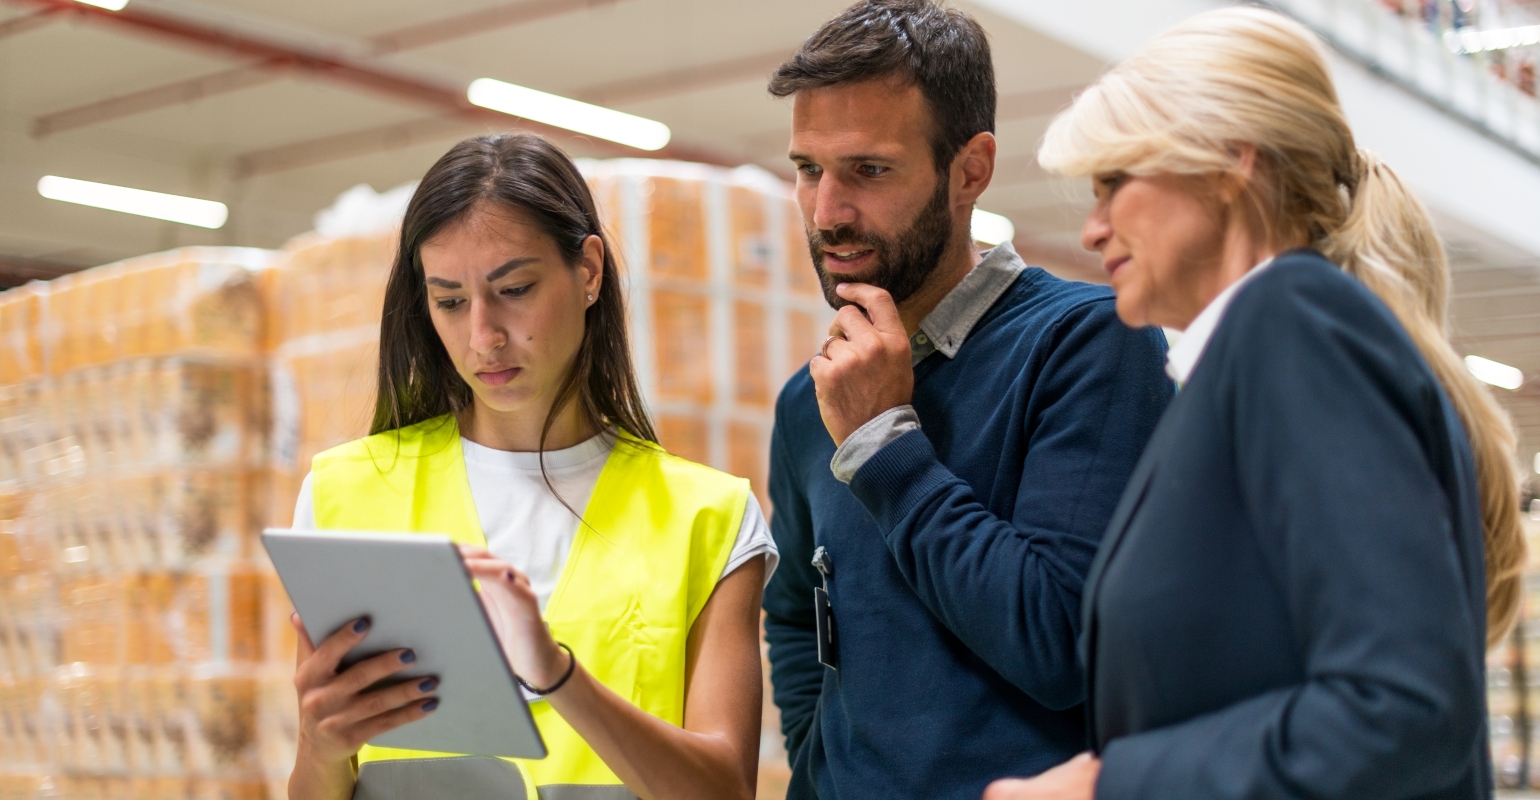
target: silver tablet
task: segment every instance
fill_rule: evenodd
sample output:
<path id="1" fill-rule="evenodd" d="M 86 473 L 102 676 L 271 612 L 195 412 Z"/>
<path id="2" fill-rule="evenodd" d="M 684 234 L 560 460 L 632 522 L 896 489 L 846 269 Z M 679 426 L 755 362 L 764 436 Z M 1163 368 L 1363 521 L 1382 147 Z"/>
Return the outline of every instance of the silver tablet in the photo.
<path id="1" fill-rule="evenodd" d="M 360 617 L 370 617 L 372 626 L 366 639 L 345 657 L 345 666 L 391 648 L 410 647 L 418 657 L 410 671 L 393 676 L 393 680 L 438 676 L 440 706 L 426 717 L 371 739 L 370 745 L 470 755 L 544 758 L 546 749 L 454 543 L 443 535 L 268 529 L 262 540 L 312 641 L 316 643 Z"/>

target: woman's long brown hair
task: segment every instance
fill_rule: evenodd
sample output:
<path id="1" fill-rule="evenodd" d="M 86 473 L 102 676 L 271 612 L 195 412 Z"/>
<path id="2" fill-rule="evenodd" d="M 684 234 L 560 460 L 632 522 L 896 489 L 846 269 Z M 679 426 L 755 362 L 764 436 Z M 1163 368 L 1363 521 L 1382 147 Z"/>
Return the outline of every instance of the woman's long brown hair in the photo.
<path id="1" fill-rule="evenodd" d="M 587 307 L 583 340 L 541 428 L 540 451 L 558 415 L 572 402 L 595 430 L 613 426 L 643 441 L 657 443 L 657 435 L 642 398 L 630 355 L 623 294 L 613 247 L 601 228 L 592 194 L 573 162 L 555 146 L 533 134 L 510 134 L 470 138 L 454 146 L 429 169 L 410 201 L 403 221 L 397 255 L 387 283 L 381 327 L 377 394 L 371 434 L 391 431 L 472 407 L 472 388 L 459 376 L 432 323 L 419 248 L 439 231 L 466 216 L 479 203 L 493 202 L 523 212 L 554 242 L 573 269 L 580 263 L 586 238 L 597 235 L 605 243 L 599 296 Z"/>

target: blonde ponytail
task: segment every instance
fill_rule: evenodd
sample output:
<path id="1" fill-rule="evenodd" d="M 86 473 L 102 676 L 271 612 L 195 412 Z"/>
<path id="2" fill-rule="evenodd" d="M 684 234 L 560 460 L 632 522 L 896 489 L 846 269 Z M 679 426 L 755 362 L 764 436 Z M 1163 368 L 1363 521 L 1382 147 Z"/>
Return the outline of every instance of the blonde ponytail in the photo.
<path id="1" fill-rule="evenodd" d="M 1321 44 L 1306 28 L 1279 14 L 1256 8 L 1227 8 L 1201 14 L 1155 38 L 1092 85 L 1050 125 L 1038 155 L 1044 169 L 1075 177 L 1110 173 L 1212 175 L 1239 172 L 1241 145 L 1256 148 L 1258 169 L 1249 186 L 1249 208 L 1263 232 L 1277 242 L 1307 241 L 1378 295 L 1396 315 L 1446 391 L 1464 426 L 1475 460 L 1484 531 L 1488 644 L 1498 642 L 1511 627 L 1519 605 L 1525 548 L 1520 521 L 1515 438 L 1510 420 L 1487 389 L 1470 375 L 1448 339 L 1447 310 L 1450 276 L 1444 249 L 1423 206 L 1386 165 L 1356 147 L 1335 92 Z"/>
<path id="2" fill-rule="evenodd" d="M 1514 623 L 1522 593 L 1522 572 L 1526 559 L 1526 545 L 1520 520 L 1519 483 L 1514 459 L 1517 443 L 1510 419 L 1488 390 L 1472 376 L 1448 340 L 1447 307 L 1449 272 L 1445 252 L 1424 207 L 1388 166 L 1366 151 L 1359 151 L 1350 213 L 1341 226 L 1316 245 L 1324 254 L 1380 297 L 1395 314 L 1437 377 L 1462 420 L 1475 459 L 1485 544 L 1488 644 L 1497 643 Z"/>

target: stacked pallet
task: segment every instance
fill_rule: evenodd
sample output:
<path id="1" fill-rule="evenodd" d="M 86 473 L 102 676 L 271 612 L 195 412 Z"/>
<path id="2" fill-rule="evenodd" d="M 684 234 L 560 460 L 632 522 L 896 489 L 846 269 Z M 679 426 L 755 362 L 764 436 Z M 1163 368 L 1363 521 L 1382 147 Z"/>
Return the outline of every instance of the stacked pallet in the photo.
<path id="1" fill-rule="evenodd" d="M 332 238 L 310 234 L 293 240 L 259 282 L 267 302 L 267 360 L 271 394 L 271 435 L 264 481 L 269 488 L 265 518 L 271 526 L 289 526 L 298 491 L 313 456 L 324 449 L 367 435 L 373 407 L 380 317 L 385 285 L 396 246 L 395 232 Z M 276 574 L 264 560 L 262 629 L 267 659 L 261 671 L 257 720 L 259 748 L 272 798 L 287 796 L 284 786 L 295 755 L 298 721 L 293 681 L 295 635 L 288 616 L 294 611 Z"/>
<path id="2" fill-rule="evenodd" d="M 191 248 L 119 263 L 0 295 L 0 797 L 234 799 L 262 797 L 265 790 L 255 739 L 257 666 L 262 660 L 260 575 L 252 559 L 263 489 L 259 471 L 266 444 L 265 372 L 261 360 L 261 303 L 250 269 L 264 265 L 270 253 L 230 248 Z"/>
<path id="3" fill-rule="evenodd" d="M 676 162 L 624 159 L 581 163 L 625 268 L 634 353 L 643 391 L 658 424 L 663 445 L 676 454 L 750 479 L 762 502 L 767 503 L 768 444 L 775 398 L 782 385 L 817 349 L 832 318 L 811 263 L 801 217 L 787 184 L 754 166 L 732 170 Z"/>

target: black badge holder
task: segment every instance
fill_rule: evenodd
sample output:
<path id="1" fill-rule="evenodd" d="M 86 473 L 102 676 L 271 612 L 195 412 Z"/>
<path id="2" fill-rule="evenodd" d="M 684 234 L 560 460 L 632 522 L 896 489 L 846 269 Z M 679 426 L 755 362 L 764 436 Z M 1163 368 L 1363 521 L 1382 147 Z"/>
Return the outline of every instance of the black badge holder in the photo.
<path id="1" fill-rule="evenodd" d="M 837 638 L 834 619 L 828 591 L 828 579 L 832 571 L 832 561 L 825 547 L 818 546 L 813 556 L 812 564 L 822 575 L 823 587 L 814 587 L 818 662 L 827 667 L 838 670 Z"/>

